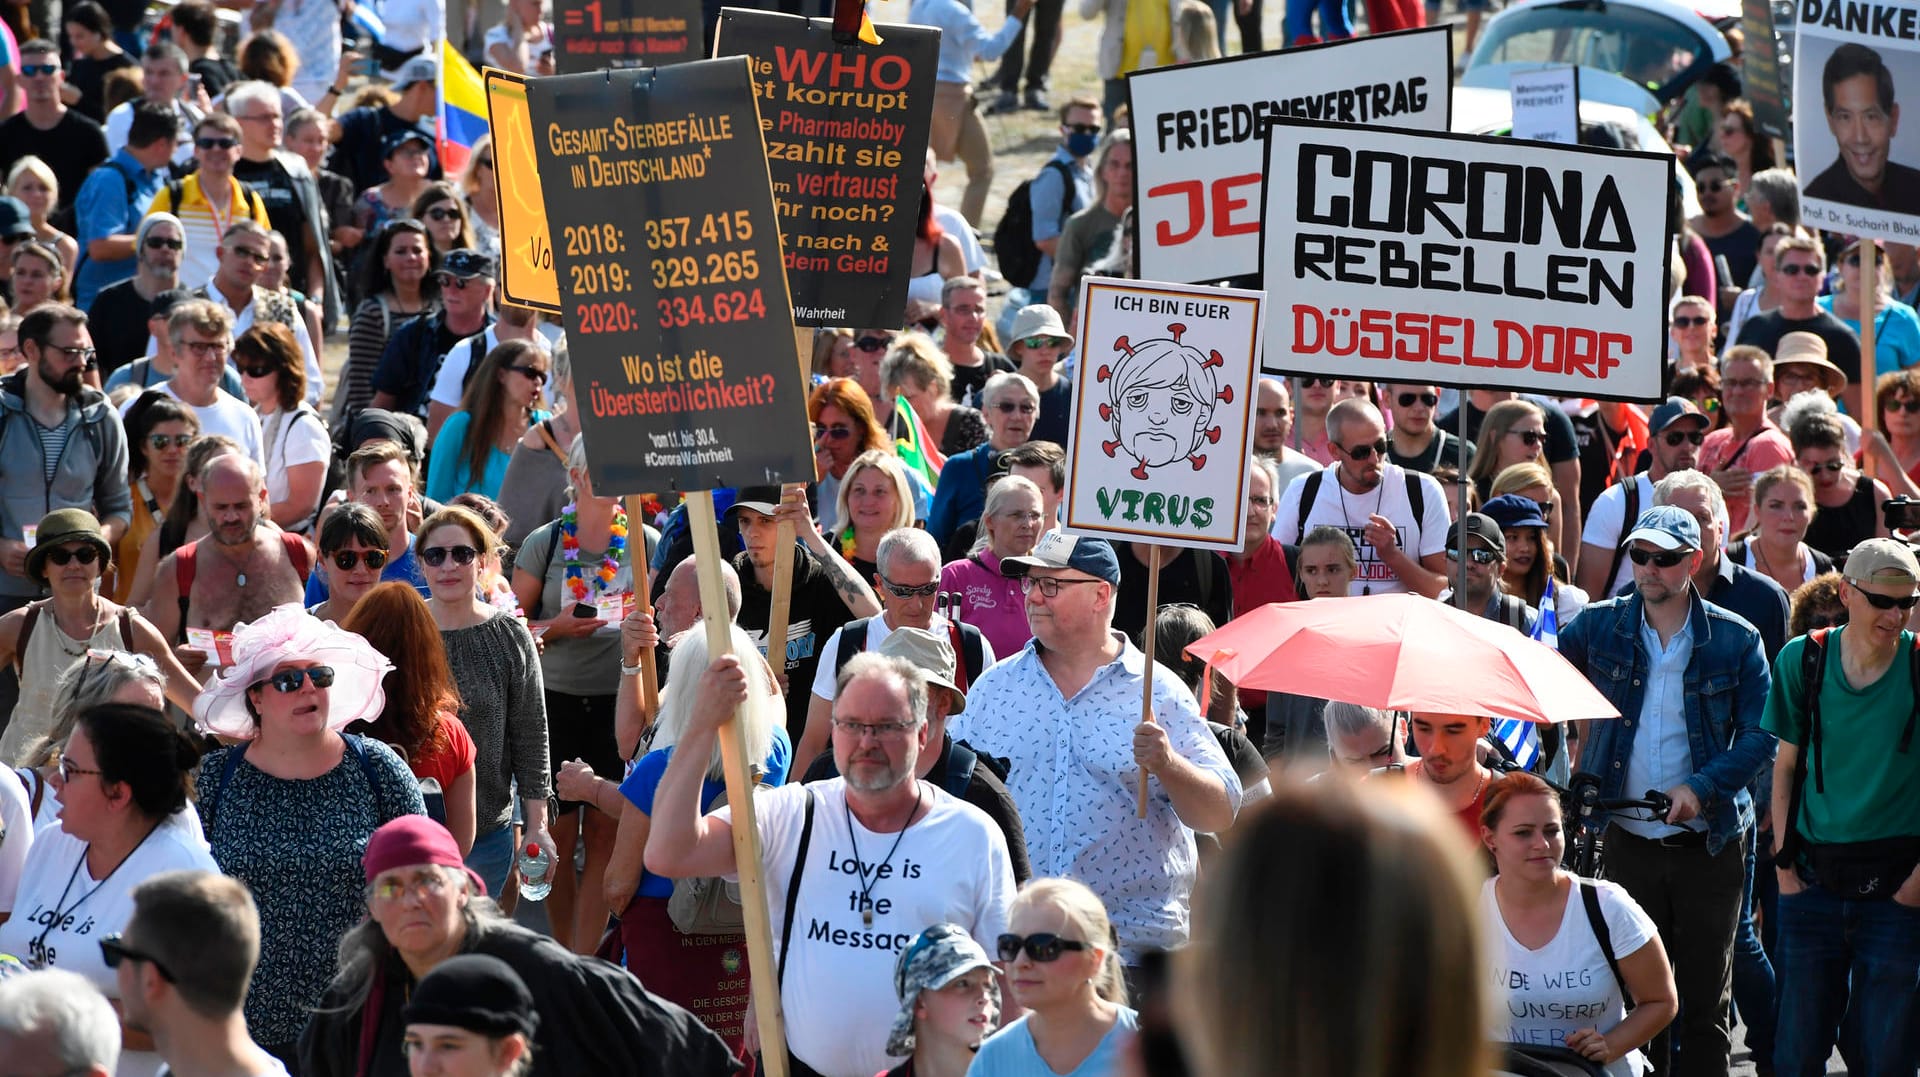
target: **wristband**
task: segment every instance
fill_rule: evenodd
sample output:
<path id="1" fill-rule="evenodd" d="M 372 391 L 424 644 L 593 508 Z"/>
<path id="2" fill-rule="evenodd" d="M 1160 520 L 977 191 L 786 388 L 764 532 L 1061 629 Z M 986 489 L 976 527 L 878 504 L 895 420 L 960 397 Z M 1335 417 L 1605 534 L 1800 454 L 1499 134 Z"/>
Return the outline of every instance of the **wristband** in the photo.
<path id="1" fill-rule="evenodd" d="M 622 676 L 631 677 L 641 676 L 644 667 L 638 664 L 630 666 L 623 663 L 619 667 L 619 671 Z"/>

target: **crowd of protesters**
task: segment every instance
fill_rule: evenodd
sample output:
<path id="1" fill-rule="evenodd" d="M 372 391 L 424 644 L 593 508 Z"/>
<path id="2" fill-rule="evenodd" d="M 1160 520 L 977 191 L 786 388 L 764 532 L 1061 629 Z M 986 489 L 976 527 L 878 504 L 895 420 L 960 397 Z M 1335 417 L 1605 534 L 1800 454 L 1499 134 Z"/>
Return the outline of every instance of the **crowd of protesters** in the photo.
<path id="1" fill-rule="evenodd" d="M 907 18 L 943 29 L 934 123 L 903 323 L 818 331 L 807 401 L 819 482 L 718 491 L 720 564 L 697 565 L 685 506 L 594 490 L 566 341 L 550 318 L 498 300 L 500 222 L 488 140 L 448 173 L 433 133 L 442 38 L 496 68 L 550 74 L 556 35 L 539 0 L 453 5 L 387 0 L 369 66 L 339 5 L 311 0 L 225 5 L 179 0 L 155 30 L 122 5 L 2 6 L 8 74 L 0 102 L 0 752 L 0 1069 L 32 1075 L 751 1073 L 779 1050 L 797 1075 L 1488 1074 L 1531 1052 L 1577 1074 L 1726 1075 L 1743 1047 L 1759 1073 L 1908 1075 L 1920 1068 L 1920 652 L 1913 629 L 1920 569 L 1893 496 L 1920 497 L 1920 334 L 1920 254 L 1803 226 L 1794 176 L 1763 152 L 1730 66 L 1663 118 L 1700 202 L 1674 243 L 1669 398 L 1650 406 L 1327 378 L 1261 378 L 1240 551 L 1150 550 L 1060 531 L 1078 354 L 1073 306 L 1086 273 L 1129 275 L 1133 150 L 1120 79 L 1129 69 L 1219 55 L 1230 15 L 1257 50 L 1261 3 L 1082 4 L 1106 23 L 1097 85 L 1056 95 L 1050 82 L 1062 0 L 1016 0 L 992 33 L 964 0 L 916 0 Z M 1256 608 L 1404 592 L 1446 602 L 1558 650 L 1621 716 L 1551 728 L 1234 687 L 1181 648 Z M 1059 145 L 1028 186 L 1031 260 L 980 248 L 992 152 L 979 113 L 1055 113 Z M 756 1019 L 732 825 L 754 813 L 786 1043 L 767 1042 Z M 1575 875 L 1565 791 L 1586 781 L 1608 800 L 1661 793 L 1664 810 L 1600 813 L 1605 879 Z M 1352 35 L 1346 3 L 1286 4 L 1284 40 Z M 756 790 L 749 809 L 725 800 L 720 730 L 737 723 Z M 1882 261 L 1878 352 L 1863 362 L 1861 260 Z M 932 196 L 937 164 L 958 157 L 968 174 L 958 212 Z M 1369 3 L 1371 30 L 1422 23 L 1419 4 Z M 793 525 L 790 580 L 775 580 L 781 524 Z M 786 638 L 768 647 L 775 590 L 787 594 Z M 1142 715 L 1150 621 L 1161 655 Z"/>

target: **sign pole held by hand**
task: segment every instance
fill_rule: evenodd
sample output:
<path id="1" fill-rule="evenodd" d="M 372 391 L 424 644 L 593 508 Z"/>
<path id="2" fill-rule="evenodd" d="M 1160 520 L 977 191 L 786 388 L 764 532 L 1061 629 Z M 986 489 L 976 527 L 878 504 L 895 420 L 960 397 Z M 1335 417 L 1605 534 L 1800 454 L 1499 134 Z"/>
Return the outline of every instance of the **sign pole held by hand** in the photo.
<path id="1" fill-rule="evenodd" d="M 1874 431 L 1877 418 L 1875 413 L 1876 325 L 1878 302 L 1878 276 L 1879 272 L 1877 242 L 1863 238 L 1858 252 L 1861 262 L 1860 332 L 1861 354 L 1861 392 L 1862 406 L 1857 417 L 1864 434 Z M 1868 476 L 1873 475 L 1872 454 L 1863 452 L 1863 459 Z"/>
<path id="2" fill-rule="evenodd" d="M 649 553 L 646 548 L 643 498 L 637 494 L 625 497 L 625 508 L 629 523 L 628 552 L 636 606 L 642 612 L 652 615 L 653 607 L 650 597 L 649 566 Z M 641 652 L 641 705 L 644 722 L 641 732 L 653 724 L 658 712 L 658 681 L 655 649 L 649 648 Z"/>
<path id="3" fill-rule="evenodd" d="M 790 613 L 795 535 L 794 525 L 783 519 L 776 524 L 776 544 L 773 585 L 767 631 L 769 661 L 776 654 L 784 655 Z M 810 381 L 812 329 L 795 328 L 794 337 L 801 373 L 800 385 L 807 386 Z M 785 671 L 783 657 L 776 671 Z M 788 496 L 788 491 L 783 487 L 782 500 Z M 815 477 L 817 481 L 818 469 L 816 460 Z"/>
<path id="4" fill-rule="evenodd" d="M 735 809 L 731 828 L 751 973 L 750 985 L 766 1070 L 773 1077 L 786 1077 L 788 1071 L 783 1013 L 772 944 L 770 906 L 762 883 L 763 861 L 754 812 Z M 709 655 L 712 659 L 731 652 L 730 622 L 725 588 L 719 565 L 721 557 L 711 490 L 688 492 L 686 499 Z M 736 716 L 719 733 L 728 803 L 736 805 L 751 804 L 755 785 L 748 768 L 746 726 Z M 784 641 L 769 637 L 769 653 L 784 658 Z M 754 661 L 754 654 L 740 656 L 743 661 Z"/>
<path id="5" fill-rule="evenodd" d="M 1141 713 L 1143 722 L 1153 722 L 1155 718 L 1152 706 L 1156 643 L 1157 602 L 1159 586 L 1160 558 L 1158 545 L 1145 543 L 1148 554 L 1147 616 L 1143 636 L 1144 663 Z M 1143 766 L 1138 779 L 1137 818 L 1145 819 L 1147 815 L 1149 774 Z"/>

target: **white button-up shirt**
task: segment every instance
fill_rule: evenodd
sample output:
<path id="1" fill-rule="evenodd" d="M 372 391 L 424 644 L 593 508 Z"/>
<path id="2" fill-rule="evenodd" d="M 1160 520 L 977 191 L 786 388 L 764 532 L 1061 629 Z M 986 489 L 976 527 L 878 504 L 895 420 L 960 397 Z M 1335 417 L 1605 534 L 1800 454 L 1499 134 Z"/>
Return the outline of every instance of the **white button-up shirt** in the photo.
<path id="1" fill-rule="evenodd" d="M 1101 897 L 1120 938 L 1123 961 L 1132 965 L 1145 948 L 1171 948 L 1187 941 L 1190 897 L 1196 871 L 1194 832 L 1180 821 L 1165 790 L 1150 781 L 1147 819 L 1136 816 L 1138 767 L 1133 758 L 1131 730 L 1138 724 L 1145 658 L 1121 633 L 1113 633 L 1123 650 L 1070 699 L 1065 698 L 1040 659 L 1037 641 L 983 673 L 968 691 L 966 709 L 949 720 L 951 736 L 985 752 L 1011 759 L 1010 790 L 1018 806 L 1034 875 L 1070 877 L 1087 885 Z M 1166 728 L 1173 751 L 1223 782 L 1233 803 L 1240 802 L 1242 785 L 1186 687 L 1172 671 L 1156 664 L 1153 689 L 1155 718 Z"/>
<path id="2" fill-rule="evenodd" d="M 1640 625 L 1640 639 L 1648 654 L 1649 666 L 1628 761 L 1622 796 L 1637 797 L 1649 789 L 1670 790 L 1694 774 L 1685 713 L 1685 679 L 1694 643 L 1690 621 L 1682 624 L 1665 646 L 1644 617 Z M 1640 837 L 1655 838 L 1679 832 L 1680 828 L 1623 814 L 1614 816 L 1614 822 Z"/>

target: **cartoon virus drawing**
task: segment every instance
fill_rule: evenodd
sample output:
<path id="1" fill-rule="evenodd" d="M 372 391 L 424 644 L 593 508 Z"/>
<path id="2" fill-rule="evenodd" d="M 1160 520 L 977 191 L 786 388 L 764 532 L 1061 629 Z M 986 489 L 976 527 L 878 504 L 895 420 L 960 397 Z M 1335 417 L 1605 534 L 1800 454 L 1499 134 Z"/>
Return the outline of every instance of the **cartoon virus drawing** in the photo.
<path id="1" fill-rule="evenodd" d="M 1107 386 L 1109 400 L 1098 405 L 1100 418 L 1111 425 L 1114 440 L 1101 442 L 1101 449 L 1110 459 L 1123 450 L 1137 462 L 1130 472 L 1136 479 L 1147 480 L 1149 470 L 1186 459 L 1196 472 L 1206 465 L 1205 445 L 1219 442 L 1222 428 L 1211 423 L 1217 402 L 1232 403 L 1233 386 L 1220 386 L 1216 371 L 1225 364 L 1217 350 L 1205 353 L 1180 341 L 1187 327 L 1179 322 L 1168 325 L 1169 339 L 1155 339 L 1135 344 L 1123 335 L 1114 343 L 1117 361 L 1099 366 L 1095 378 Z"/>

